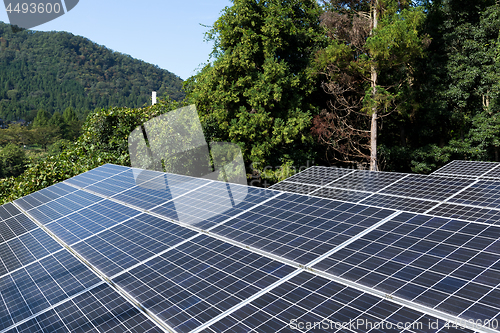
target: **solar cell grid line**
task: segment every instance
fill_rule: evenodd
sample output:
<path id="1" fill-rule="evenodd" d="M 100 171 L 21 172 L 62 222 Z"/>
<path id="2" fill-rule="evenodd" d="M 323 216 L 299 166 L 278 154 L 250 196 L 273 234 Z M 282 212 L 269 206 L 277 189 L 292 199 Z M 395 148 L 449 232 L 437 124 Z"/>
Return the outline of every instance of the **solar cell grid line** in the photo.
<path id="1" fill-rule="evenodd" d="M 4 220 L 8 219 L 16 215 L 21 214 L 21 212 L 11 203 L 7 203 L 5 204 L 0 206 L 0 222 Z"/>
<path id="2" fill-rule="evenodd" d="M 440 203 L 436 201 L 424 200 L 412 198 L 390 195 L 374 193 L 370 196 L 360 201 L 359 204 L 398 210 L 409 212 L 418 213 L 422 213 L 426 212 L 434 207 Z"/>
<path id="3" fill-rule="evenodd" d="M 153 313 L 165 322 L 177 332 L 189 332 L 205 322 L 240 303 L 249 297 L 279 280 L 296 270 L 295 268 L 205 235 L 200 235 L 195 239 L 164 253 L 150 261 L 114 278 L 113 282 L 133 297 L 149 311 Z"/>
<path id="4" fill-rule="evenodd" d="M 80 174 L 73 177 L 64 181 L 65 183 L 73 185 L 82 188 L 92 184 L 108 178 L 126 171 L 130 168 L 117 165 L 110 164 L 106 164 L 96 168 Z"/>
<path id="5" fill-rule="evenodd" d="M 437 318 L 379 297 L 363 292 L 342 284 L 308 272 L 301 273 L 285 281 L 259 298 L 251 301 L 232 313 L 206 327 L 192 331 L 192 333 L 239 332 L 290 332 L 322 329 L 326 331 L 359 332 L 385 332 L 389 331 L 408 332 L 444 332 L 449 331 L 444 329 L 445 323 Z M 452 332 L 474 332 L 467 329 L 457 329 Z"/>
<path id="6" fill-rule="evenodd" d="M 27 210 L 37 207 L 69 193 L 76 191 L 74 188 L 63 183 L 57 183 L 59 184 L 52 185 L 48 187 L 43 189 L 21 198 L 15 200 L 14 202 L 22 208 L 22 209 Z"/>
<path id="7" fill-rule="evenodd" d="M 379 192 L 382 194 L 390 194 L 419 199 L 421 198 L 425 198 L 429 200 L 443 201 L 453 195 L 469 186 L 478 180 L 474 178 L 469 179 L 469 178 L 446 176 L 416 175 L 411 175 Z"/>
<path id="8" fill-rule="evenodd" d="M 284 180 L 269 187 L 269 189 L 302 194 L 308 194 L 320 188 L 320 186 L 304 184 L 297 183 L 291 182 Z"/>
<path id="9" fill-rule="evenodd" d="M 100 281 L 100 279 L 106 280 L 103 275 L 98 275 L 94 273 L 87 267 L 88 266 L 92 266 L 80 256 L 72 256 L 76 253 L 71 250 L 72 255 L 68 253 L 70 252 L 63 251 L 54 254 L 52 257 L 57 255 L 58 257 L 61 253 L 70 255 L 72 259 L 74 259 L 77 264 L 81 265 L 86 270 L 85 274 L 89 276 L 89 271 L 91 277 L 96 278 Z M 78 287 L 71 279 L 68 279 L 63 276 L 60 276 L 60 274 L 51 274 L 54 276 L 58 276 L 63 279 L 64 283 L 63 291 L 64 289 L 67 296 L 69 291 L 74 290 L 76 285 Z M 67 262 L 64 267 L 69 268 Z M 88 278 L 88 276 L 82 277 L 79 279 Z M 43 225 L 39 224 L 41 228 L 44 228 Z M 86 267 L 83 263 L 85 263 L 87 266 Z M 49 260 L 48 258 L 43 260 Z M 43 263 L 40 260 L 39 263 Z M 48 267 L 46 271 L 49 271 Z M 50 289 L 53 290 L 54 288 Z M 59 242 L 62 243 L 64 242 Z"/>
<path id="10" fill-rule="evenodd" d="M 66 244 L 71 245 L 79 241 L 109 229 L 143 213 L 134 209 L 106 199 L 103 201 L 76 211 L 56 220 L 46 224 L 45 227 L 54 234 Z"/>
<path id="11" fill-rule="evenodd" d="M 72 248 L 103 274 L 110 277 L 121 272 L 171 248 L 173 246 L 199 234 L 198 232 L 188 229 L 177 224 L 160 219 L 156 217 L 144 214 L 131 219 L 79 241 L 71 245 Z M 161 225 L 162 229 L 154 228 L 147 222 L 152 222 L 159 226 Z"/>
<path id="12" fill-rule="evenodd" d="M 284 194 L 229 220 L 214 228 L 208 229 L 211 233 L 269 253 L 301 264 L 305 264 L 382 220 L 395 211 L 352 204 L 314 197 L 288 193 Z"/>
<path id="13" fill-rule="evenodd" d="M 30 215 L 36 218 L 36 220 L 43 224 L 46 224 L 72 213 L 74 211 L 83 209 L 89 205 L 96 204 L 103 201 L 102 198 L 87 192 L 78 189 L 77 191 L 70 193 L 38 206 L 27 210 Z M 17 201 L 15 201 L 16 205 Z"/>
<path id="14" fill-rule="evenodd" d="M 500 295 L 497 278 L 500 273 L 500 258 L 498 249 L 499 227 L 482 225 L 435 217 L 404 213 L 345 247 L 328 258 L 312 267 L 383 292 L 395 297 L 403 298 L 437 311 L 446 312 L 464 319 L 499 320 L 500 306 L 496 300 Z"/>
<path id="15" fill-rule="evenodd" d="M 0 244 L 0 277 L 9 273 L 12 273 L 36 261 L 43 259 L 48 256 L 63 249 L 56 241 L 52 239 L 39 228 L 19 237 Z"/>
<path id="16" fill-rule="evenodd" d="M 111 197 L 118 194 L 122 194 L 134 188 L 148 188 L 152 189 L 157 188 L 160 184 L 165 182 L 164 177 L 165 173 L 152 170 L 145 170 L 133 168 L 129 168 L 129 169 L 118 174 L 86 186 L 85 188 L 96 193 L 102 194 L 108 197 Z M 201 183 L 202 179 L 185 176 L 184 179 Z M 211 182 L 208 180 L 202 180 L 206 182 Z M 178 178 L 183 176 L 176 175 Z M 174 178 L 173 176 L 169 178 Z"/>
<path id="17" fill-rule="evenodd" d="M 499 162 L 499 166 L 482 175 L 481 178 L 485 178 L 500 179 L 500 164 Z"/>
<path id="18" fill-rule="evenodd" d="M 437 170 L 432 173 L 432 175 L 442 174 L 446 175 L 465 176 L 472 176 L 479 177 L 498 167 L 500 164 L 495 162 L 470 161 L 460 160 L 454 160 Z"/>
<path id="19" fill-rule="evenodd" d="M 146 210 L 150 210 L 187 192 L 198 188 L 211 182 L 210 180 L 193 178 L 193 179 L 188 178 L 183 182 L 175 182 L 176 175 L 167 174 L 154 179 L 154 180 L 143 183 L 112 196 L 113 198 Z"/>
<path id="20" fill-rule="evenodd" d="M 439 216 L 448 218 L 459 219 L 473 222 L 477 222 L 496 225 L 500 225 L 500 210 L 496 209 L 482 208 L 474 206 L 459 204 L 446 203 L 442 203 L 437 206 L 427 213 L 431 215 Z"/>
<path id="21" fill-rule="evenodd" d="M 361 201 L 371 195 L 373 193 L 356 190 L 356 191 L 339 188 L 332 187 L 328 186 L 322 186 L 322 187 L 308 194 L 314 196 L 336 200 L 348 202 L 357 203 Z"/>
<path id="22" fill-rule="evenodd" d="M 50 332 L 130 332 L 139 333 L 137 332 L 153 333 L 166 332 L 156 325 L 139 310 L 130 304 L 127 304 L 125 299 L 104 282 L 101 283 L 77 294 L 55 305 L 47 310 L 20 322 L 0 332 L 1 333 L 15 333 Z"/>
<path id="23" fill-rule="evenodd" d="M 500 181 L 483 180 L 479 180 L 463 191 L 445 200 L 450 203 L 464 204 L 468 205 L 477 206 L 488 208 L 496 208 L 500 207 Z"/>
<path id="24" fill-rule="evenodd" d="M 353 170 L 355 171 L 341 178 L 334 180 L 325 186 L 331 187 L 370 192 L 376 192 L 384 188 L 402 178 L 407 176 L 407 174 L 392 172 L 361 170 Z"/>
<path id="25" fill-rule="evenodd" d="M 325 167 L 313 166 L 288 178 L 287 181 L 307 184 L 314 185 L 318 185 L 322 186 L 327 184 L 336 179 L 344 176 L 348 174 L 353 172 L 354 170 L 350 169 L 346 169 L 333 167 Z"/>
<path id="26" fill-rule="evenodd" d="M 24 214 L 20 213 L 4 220 L 0 222 L 0 243 L 5 242 L 13 238 L 18 237 L 38 227 Z"/>
<path id="27" fill-rule="evenodd" d="M 0 295 L 4 303 L 0 305 L 0 313 L 8 313 L 9 317 L 3 317 L 0 324 L 0 330 L 8 328 L 41 312 L 45 312 L 58 303 L 103 281 L 93 273 L 82 263 L 66 251 L 59 251 L 39 261 L 33 263 L 13 273 L 0 277 Z"/>
<path id="28" fill-rule="evenodd" d="M 130 201 L 130 196 L 127 195 L 129 191 L 139 188 L 143 185 L 148 184 L 156 180 L 148 178 L 148 181 L 135 186 L 131 188 L 127 188 L 113 194 L 111 193 L 101 193 L 94 191 L 95 188 L 86 187 L 80 189 L 96 195 L 127 206 L 133 207 L 142 211 L 148 211 L 159 207 L 163 204 L 172 200 L 172 197 L 162 198 L 154 198 L 154 202 L 151 204 L 144 200 L 152 199 L 150 196 L 143 199 L 134 198 Z M 206 186 L 213 181 L 207 180 L 201 180 L 191 177 L 168 174 L 169 177 L 174 179 L 174 183 L 180 183 L 175 181 L 175 178 L 192 178 L 194 184 L 190 187 L 183 189 L 175 195 L 175 198 L 179 198 L 196 190 L 201 187 Z M 152 172 L 158 174 L 156 171 L 145 170 L 147 174 Z M 165 195 L 169 195 L 171 194 L 167 191 L 162 194 Z M 201 181 L 198 187 L 197 181 Z M 69 185 L 76 186 L 71 184 Z"/>
<path id="29" fill-rule="evenodd" d="M 232 217 L 241 215 L 241 213 L 266 201 L 270 198 L 279 196 L 281 192 L 276 191 L 215 181 L 178 197 L 164 204 L 157 206 L 148 212 L 177 221 L 183 224 L 195 227 L 202 230 L 206 230 L 211 228 Z"/>

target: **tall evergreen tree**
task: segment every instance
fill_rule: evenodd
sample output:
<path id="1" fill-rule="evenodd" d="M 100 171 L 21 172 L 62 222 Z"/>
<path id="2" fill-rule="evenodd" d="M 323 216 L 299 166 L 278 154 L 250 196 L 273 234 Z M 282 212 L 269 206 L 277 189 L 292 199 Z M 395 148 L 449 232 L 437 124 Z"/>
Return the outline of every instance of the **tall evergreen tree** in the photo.
<path id="1" fill-rule="evenodd" d="M 42 109 L 38 110 L 37 114 L 33 122 L 33 127 L 44 127 L 49 125 L 50 115 L 46 110 Z"/>
<path id="2" fill-rule="evenodd" d="M 414 6 L 407 1 L 379 0 L 326 0 L 326 11 L 322 16 L 322 23 L 326 27 L 330 42 L 326 48 L 318 53 L 316 64 L 318 68 L 325 76 L 324 89 L 332 98 L 329 104 L 330 109 L 315 118 L 313 131 L 331 152 L 328 158 L 347 163 L 369 162 L 371 170 L 378 170 L 378 156 L 377 149 L 379 120 L 392 112 L 403 113 L 410 96 L 404 93 L 411 87 L 413 78 L 412 65 L 416 59 L 422 56 L 426 38 L 419 34 L 419 27 L 423 22 L 425 16 L 421 8 Z"/>

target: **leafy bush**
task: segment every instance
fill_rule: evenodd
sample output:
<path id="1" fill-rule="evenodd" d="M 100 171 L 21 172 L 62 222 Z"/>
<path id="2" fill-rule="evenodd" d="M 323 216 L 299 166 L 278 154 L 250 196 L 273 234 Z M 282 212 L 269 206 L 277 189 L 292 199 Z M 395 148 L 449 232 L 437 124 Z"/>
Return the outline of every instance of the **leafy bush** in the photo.
<path id="1" fill-rule="evenodd" d="M 146 121 L 159 115 L 179 107 L 178 102 L 168 100 L 161 100 L 153 106 L 134 109 L 130 108 L 113 108 L 100 110 L 89 115 L 82 129 L 82 134 L 75 143 L 67 145 L 62 152 L 50 156 L 40 161 L 28 165 L 26 170 L 20 176 L 0 179 L 0 204 L 8 202 L 29 194 L 107 163 L 130 166 L 130 159 L 128 151 L 128 136 L 132 130 Z"/>
<path id="2" fill-rule="evenodd" d="M 25 165 L 28 161 L 25 153 L 23 149 L 16 145 L 9 143 L 4 148 L 0 148 L 0 178 L 6 177 L 17 176 L 21 174 L 25 170 Z"/>

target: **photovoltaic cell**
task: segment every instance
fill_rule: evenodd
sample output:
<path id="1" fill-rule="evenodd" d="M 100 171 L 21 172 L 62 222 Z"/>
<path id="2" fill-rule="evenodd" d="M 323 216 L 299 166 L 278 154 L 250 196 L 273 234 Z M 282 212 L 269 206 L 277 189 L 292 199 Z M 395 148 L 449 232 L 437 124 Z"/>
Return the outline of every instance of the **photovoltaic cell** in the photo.
<path id="1" fill-rule="evenodd" d="M 297 262 L 301 264 L 306 264 L 340 244 L 392 214 L 393 211 L 318 198 L 286 193 L 240 215 L 209 231 L 210 232 Z"/>
<path id="2" fill-rule="evenodd" d="M 4 329 L 49 308 L 54 305 L 102 281 L 96 275 L 91 273 L 87 267 L 66 251 L 60 251 L 0 278 L 0 294 L 2 302 L 0 302 L 0 329 Z"/>
<path id="3" fill-rule="evenodd" d="M 104 200 L 102 198 L 84 191 L 79 190 L 74 192 L 28 210 L 29 214 L 42 224 L 46 224 L 58 219 L 75 211 Z"/>
<path id="4" fill-rule="evenodd" d="M 326 186 L 328 187 L 323 187 L 313 192 L 309 193 L 310 195 L 320 197 L 327 198 L 335 200 L 339 200 L 356 203 L 366 198 L 372 194 L 367 192 L 354 191 L 343 189 L 337 188 L 333 188 Z"/>
<path id="5" fill-rule="evenodd" d="M 152 212 L 176 221 L 191 225 L 201 229 L 207 229 L 260 203 L 270 198 L 279 194 L 279 192 L 270 190 L 224 183 L 218 182 L 213 182 L 185 195 L 175 199 L 152 210 Z"/>
<path id="6" fill-rule="evenodd" d="M 314 185 L 325 185 L 331 182 L 352 172 L 352 169 L 345 169 L 333 167 L 322 167 L 314 166 L 303 171 L 287 179 L 287 181 L 292 182 Z"/>
<path id="7" fill-rule="evenodd" d="M 39 228 L 5 242 L 0 243 L 0 276 L 18 269 L 59 250 L 63 248 L 57 242 Z"/>
<path id="8" fill-rule="evenodd" d="M 500 167 L 496 167 L 498 168 L 493 169 L 487 173 L 482 176 L 482 178 L 487 178 L 500 179 Z"/>
<path id="9" fill-rule="evenodd" d="M 464 220 L 475 222 L 487 223 L 489 224 L 500 225 L 500 210 L 495 209 L 481 208 L 462 205 L 456 204 L 442 203 L 431 211 L 428 213 L 431 215 Z"/>
<path id="10" fill-rule="evenodd" d="M 80 188 L 85 187 L 108 178 L 118 174 L 122 172 L 130 170 L 130 168 L 117 165 L 107 164 L 91 170 L 66 180 L 65 179 L 65 183 L 71 184 L 80 187 Z"/>
<path id="11" fill-rule="evenodd" d="M 28 210 L 39 206 L 72 192 L 76 191 L 76 189 L 70 186 L 63 183 L 60 183 L 53 185 L 34 193 L 24 197 L 15 200 L 15 203 L 25 210 Z"/>
<path id="12" fill-rule="evenodd" d="M 360 202 L 361 204 L 371 206 L 381 207 L 391 209 L 417 213 L 423 213 L 435 206 L 439 203 L 436 201 L 431 201 L 423 200 L 412 198 L 401 197 L 381 194 L 376 193 Z"/>
<path id="13" fill-rule="evenodd" d="M 469 188 L 460 193 L 452 198 L 448 200 L 448 202 L 461 204 L 465 204 L 483 207 L 494 208 L 500 207 L 500 181 L 496 181 L 480 180 Z"/>
<path id="14" fill-rule="evenodd" d="M 110 277 L 159 253 L 178 243 L 197 234 L 196 232 L 156 217 L 143 214 L 90 237 L 80 242 L 73 244 L 72 248 L 94 266 L 109 277 Z"/>
<path id="15" fill-rule="evenodd" d="M 334 181 L 328 185 L 332 187 L 371 192 L 376 192 L 402 178 L 406 176 L 406 174 L 399 173 L 385 172 L 372 171 L 362 170 L 354 170 L 353 172 L 339 179 Z"/>
<path id="16" fill-rule="evenodd" d="M 0 207 L 0 221 L 2 221 L 10 218 L 21 213 L 12 203 L 8 203 L 1 206 Z"/>
<path id="17" fill-rule="evenodd" d="M 381 191 L 382 194 L 390 194 L 414 198 L 418 199 L 423 198 L 430 200 L 442 201 L 473 183 L 476 180 L 466 178 L 441 176 L 409 175 L 409 176 L 390 186 Z"/>
<path id="18" fill-rule="evenodd" d="M 207 333 L 224 332 L 284 332 L 311 331 L 340 332 L 440 332 L 473 332 L 466 329 L 448 330 L 444 329 L 445 322 L 436 318 L 371 295 L 307 272 L 303 272 L 287 281 L 260 297 L 213 324 L 201 332 Z M 435 327 L 430 327 L 430 323 L 436 323 Z"/>
<path id="19" fill-rule="evenodd" d="M 292 267 L 210 237 L 202 235 L 181 245 L 113 279 L 114 282 L 130 294 L 147 309 L 164 321 L 177 332 L 188 332 L 234 306 L 285 276 L 294 271 Z"/>
<path id="20" fill-rule="evenodd" d="M 23 214 L 18 214 L 6 219 L 0 222 L 0 243 L 6 242 L 11 239 L 22 235 L 36 228 L 37 228 L 36 224 Z"/>
<path id="21" fill-rule="evenodd" d="M 295 183 L 284 181 L 282 181 L 270 187 L 269 189 L 278 190 L 288 192 L 303 194 L 308 194 L 320 188 L 320 186 L 304 184 Z"/>
<path id="22" fill-rule="evenodd" d="M 149 210 L 172 199 L 180 196 L 201 186 L 208 184 L 209 180 L 195 178 L 169 174 L 162 174 L 162 175 L 151 180 L 140 182 L 134 187 L 113 196 L 113 199 L 119 200 L 125 203 L 130 204 L 143 209 Z"/>
<path id="23" fill-rule="evenodd" d="M 52 309 L 40 314 L 34 318 L 7 331 L 7 333 L 57 332 L 65 332 L 72 333 L 76 332 L 107 333 L 109 332 L 154 333 L 164 332 L 142 313 L 130 304 L 121 296 L 109 286 L 105 284 L 100 284 L 92 289 L 63 303 Z"/>
<path id="24" fill-rule="evenodd" d="M 498 280 L 500 273 L 500 227 L 483 225 L 435 217 L 404 213 L 399 215 L 315 265 L 313 268 L 325 271 L 331 274 L 423 305 L 427 307 L 445 312 L 464 319 L 500 320 L 500 304 L 496 301 L 500 295 Z"/>
<path id="25" fill-rule="evenodd" d="M 439 169 L 434 172 L 433 171 L 433 175 L 440 175 L 438 174 L 461 176 L 480 176 L 497 167 L 498 163 L 491 162 L 471 161 L 460 160 L 456 160 L 451 162 Z"/>

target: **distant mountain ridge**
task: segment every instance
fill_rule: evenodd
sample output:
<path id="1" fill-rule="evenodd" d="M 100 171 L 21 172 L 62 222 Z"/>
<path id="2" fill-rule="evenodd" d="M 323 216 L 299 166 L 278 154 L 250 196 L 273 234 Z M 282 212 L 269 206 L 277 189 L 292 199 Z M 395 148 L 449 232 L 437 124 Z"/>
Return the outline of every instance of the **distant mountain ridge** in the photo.
<path id="1" fill-rule="evenodd" d="M 52 113 L 56 111 L 63 112 L 65 108 L 71 106 L 81 115 L 91 110 L 115 106 L 138 107 L 150 102 L 151 98 L 151 91 L 157 91 L 158 96 L 163 96 L 166 92 L 173 100 L 181 100 L 185 96 L 182 90 L 182 79 L 174 74 L 155 65 L 149 64 L 92 42 L 86 38 L 66 32 L 43 32 L 24 30 L 13 33 L 10 25 L 0 22 L 0 118 L 11 121 L 21 119 L 32 120 L 39 109 L 44 109 Z"/>

